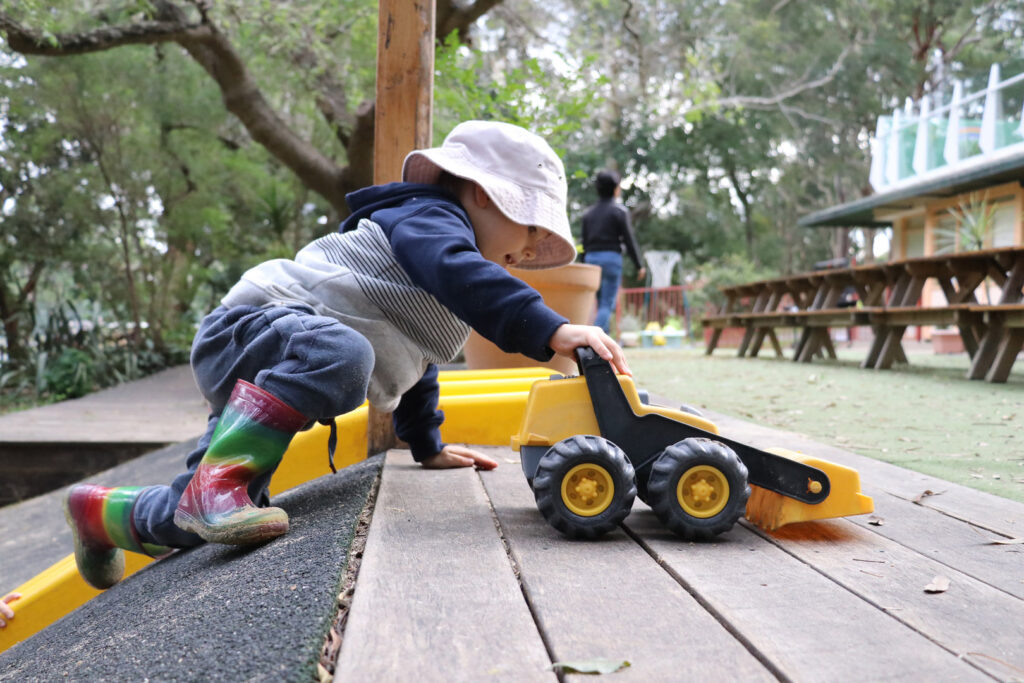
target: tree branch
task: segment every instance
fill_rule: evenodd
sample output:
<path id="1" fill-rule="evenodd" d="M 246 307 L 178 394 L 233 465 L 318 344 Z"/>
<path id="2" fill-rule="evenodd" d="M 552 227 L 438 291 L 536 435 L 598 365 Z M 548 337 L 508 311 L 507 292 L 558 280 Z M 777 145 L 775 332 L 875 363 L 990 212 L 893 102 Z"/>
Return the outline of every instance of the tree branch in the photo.
<path id="1" fill-rule="evenodd" d="M 818 88 L 830 83 L 834 79 L 841 69 L 852 48 L 852 45 L 846 45 L 828 72 L 818 79 L 796 83 L 785 90 L 770 97 L 752 96 L 736 96 L 724 98 L 707 103 L 706 107 L 745 107 L 755 109 L 769 109 L 804 92 Z"/>
<path id="2" fill-rule="evenodd" d="M 300 178 L 303 183 L 326 199 L 343 216 L 348 210 L 343 196 L 355 187 L 346 186 L 343 180 L 350 174 L 289 128 L 268 103 L 229 39 L 210 23 L 197 24 L 188 22 L 183 9 L 165 0 L 156 3 L 159 19 L 125 26 L 107 27 L 76 34 L 62 34 L 49 39 L 39 32 L 25 28 L 4 13 L 0 13 L 0 29 L 6 33 L 10 47 L 26 55 L 67 56 L 107 50 L 124 45 L 175 42 L 184 48 L 207 72 L 219 86 L 225 107 L 243 124 L 251 137 Z"/>
<path id="3" fill-rule="evenodd" d="M 457 31 L 460 42 L 468 43 L 469 30 L 473 23 L 491 9 L 500 4 L 502 0 L 476 0 L 466 7 L 461 7 L 453 0 L 437 0 L 435 13 L 436 35 L 437 40 L 442 40 L 452 32 Z"/>
<path id="4" fill-rule="evenodd" d="M 80 33 L 65 33 L 49 36 L 23 26 L 5 13 L 0 12 L 0 29 L 5 33 L 9 47 L 20 54 L 62 57 L 102 51 L 126 45 L 149 44 L 200 39 L 209 34 L 211 27 L 192 23 L 173 21 L 146 21 L 124 26 L 108 26 Z"/>

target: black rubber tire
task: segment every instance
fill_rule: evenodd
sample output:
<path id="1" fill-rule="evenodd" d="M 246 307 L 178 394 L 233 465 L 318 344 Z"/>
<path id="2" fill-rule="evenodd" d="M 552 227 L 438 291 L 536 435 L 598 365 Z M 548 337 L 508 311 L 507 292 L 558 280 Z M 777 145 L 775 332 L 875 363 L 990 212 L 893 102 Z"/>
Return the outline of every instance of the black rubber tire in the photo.
<path id="1" fill-rule="evenodd" d="M 567 537 L 575 539 L 595 539 L 618 527 L 629 513 L 636 496 L 634 469 L 623 451 L 613 443 L 599 436 L 577 435 L 558 442 L 551 447 L 540 460 L 533 482 L 533 488 L 538 509 L 549 524 Z M 589 463 L 601 466 L 611 477 L 614 488 L 611 501 L 603 511 L 593 516 L 582 516 L 569 509 L 563 500 L 561 491 L 563 478 L 576 466 Z"/>
<path id="2" fill-rule="evenodd" d="M 648 492 L 652 509 L 665 526 L 675 534 L 687 540 L 708 540 L 732 528 L 744 513 L 750 491 L 747 468 L 732 449 L 720 442 L 703 438 L 689 438 L 666 448 L 654 463 L 648 483 Z M 719 471 L 729 486 L 728 498 L 721 510 L 712 516 L 704 518 L 692 515 L 684 509 L 677 495 L 677 489 L 681 477 L 691 468 L 702 465 L 712 467 Z"/>

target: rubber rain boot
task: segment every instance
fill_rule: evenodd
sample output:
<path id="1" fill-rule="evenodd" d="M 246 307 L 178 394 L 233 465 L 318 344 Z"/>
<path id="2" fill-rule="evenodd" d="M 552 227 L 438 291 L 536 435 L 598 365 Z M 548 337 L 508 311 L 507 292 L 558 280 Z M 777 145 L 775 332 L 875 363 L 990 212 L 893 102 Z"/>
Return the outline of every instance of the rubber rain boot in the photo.
<path id="1" fill-rule="evenodd" d="M 183 493 L 174 516 L 174 522 L 180 528 L 197 534 L 206 541 L 234 545 L 247 545 L 263 542 L 288 532 L 288 517 L 284 510 L 274 507 L 259 508 L 254 505 L 248 493 L 248 485 L 255 477 L 273 470 L 279 463 L 293 435 L 309 422 L 306 417 L 269 393 L 243 380 L 239 379 L 217 424 L 208 449 Z"/>
<path id="2" fill-rule="evenodd" d="M 76 564 L 81 575 L 89 584 L 98 589 L 107 589 L 120 581 L 123 576 L 125 563 L 123 549 L 159 558 L 171 553 L 173 548 L 141 542 L 132 522 L 132 513 L 135 503 L 144 487 L 124 487 L 110 488 L 87 484 L 78 484 L 70 489 L 64 501 L 65 516 L 73 534 Z"/>

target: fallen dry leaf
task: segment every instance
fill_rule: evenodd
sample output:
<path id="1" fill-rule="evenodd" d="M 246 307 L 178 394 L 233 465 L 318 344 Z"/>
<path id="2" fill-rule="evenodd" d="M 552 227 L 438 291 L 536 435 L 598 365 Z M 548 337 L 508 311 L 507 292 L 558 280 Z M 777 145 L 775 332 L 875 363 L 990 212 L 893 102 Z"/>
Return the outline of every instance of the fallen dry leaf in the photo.
<path id="1" fill-rule="evenodd" d="M 947 577 L 939 575 L 934 577 L 931 582 L 922 590 L 927 593 L 941 593 L 947 591 L 950 585 L 950 581 Z"/>
<path id="2" fill-rule="evenodd" d="M 884 519 L 876 516 L 871 516 L 868 520 L 868 524 L 875 526 L 880 526 L 884 525 Z"/>
<path id="3" fill-rule="evenodd" d="M 923 499 L 928 497 L 933 496 L 941 495 L 944 491 L 937 492 L 927 489 L 912 500 L 916 504 L 920 504 Z"/>
<path id="4" fill-rule="evenodd" d="M 609 674 L 632 665 L 628 660 L 611 660 L 597 658 L 599 659 L 555 662 L 549 667 L 553 670 L 558 669 L 563 673 L 596 674 Z"/>

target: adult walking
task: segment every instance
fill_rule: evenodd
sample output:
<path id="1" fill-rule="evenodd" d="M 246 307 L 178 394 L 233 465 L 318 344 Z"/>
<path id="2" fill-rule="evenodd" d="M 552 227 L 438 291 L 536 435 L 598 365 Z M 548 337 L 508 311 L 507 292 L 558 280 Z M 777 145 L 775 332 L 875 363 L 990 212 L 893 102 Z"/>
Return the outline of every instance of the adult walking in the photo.
<path id="1" fill-rule="evenodd" d="M 637 268 L 638 278 L 643 279 L 647 270 L 642 266 L 628 211 L 618 200 L 621 193 L 619 173 L 605 170 L 597 174 L 595 184 L 599 200 L 588 208 L 584 214 L 582 224 L 583 259 L 585 263 L 600 266 L 602 273 L 597 299 L 597 314 L 594 324 L 608 333 L 610 319 L 620 284 L 623 265 L 622 249 L 624 245 Z"/>

